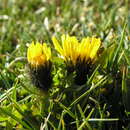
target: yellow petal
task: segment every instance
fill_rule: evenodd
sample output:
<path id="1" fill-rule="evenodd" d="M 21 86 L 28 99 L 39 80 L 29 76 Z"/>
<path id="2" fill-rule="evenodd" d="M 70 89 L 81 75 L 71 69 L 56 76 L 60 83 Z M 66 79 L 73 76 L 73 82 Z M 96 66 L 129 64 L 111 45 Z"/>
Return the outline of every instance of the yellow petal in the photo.
<path id="1" fill-rule="evenodd" d="M 38 41 L 35 45 L 34 42 L 32 42 L 29 46 L 27 52 L 27 58 L 29 63 L 34 67 L 36 67 L 40 65 L 45 65 L 43 64 L 49 60 L 51 56 L 51 52 L 49 51 L 51 51 L 48 47 L 47 49 L 47 45 L 45 43 L 44 45 L 39 43 Z"/>
<path id="2" fill-rule="evenodd" d="M 101 43 L 100 39 L 98 39 L 94 38 L 92 42 L 92 49 L 90 54 L 90 58 L 93 59 L 95 56 L 96 55 Z"/>
<path id="3" fill-rule="evenodd" d="M 78 50 L 77 52 L 79 44 L 77 38 L 73 36 L 72 38 L 71 36 L 71 40 L 69 41 L 71 41 L 70 48 L 70 53 L 71 59 L 74 65 L 75 65 L 78 57 Z"/>
<path id="4" fill-rule="evenodd" d="M 55 48 L 62 56 L 63 54 L 63 50 L 60 45 L 56 38 L 54 37 L 52 37 L 52 40 Z"/>
<path id="5" fill-rule="evenodd" d="M 88 36 L 87 38 L 83 38 L 82 40 L 79 48 L 80 48 L 80 53 L 79 51 L 80 55 L 81 60 L 85 60 L 84 59 L 87 61 L 89 57 L 90 53 L 90 40 L 91 40 Z"/>
<path id="6" fill-rule="evenodd" d="M 67 40 L 67 36 L 64 35 L 63 34 L 61 38 L 62 42 L 63 51 L 63 55 L 65 58 L 69 56 L 69 47 L 68 44 L 69 46 L 69 41 Z"/>
<path id="7" fill-rule="evenodd" d="M 62 46 L 63 48 L 63 45 L 66 39 L 66 35 L 63 34 L 61 37 Z"/>
<path id="8" fill-rule="evenodd" d="M 33 49 L 35 45 L 34 46 L 34 42 L 32 42 L 29 46 L 27 52 L 27 58 L 30 63 L 31 57 L 31 51 L 32 53 L 31 49 Z"/>
<path id="9" fill-rule="evenodd" d="M 48 61 L 51 57 L 51 50 L 48 46 L 47 48 L 47 44 L 45 43 L 43 43 L 43 52 L 46 56 L 46 57 Z"/>

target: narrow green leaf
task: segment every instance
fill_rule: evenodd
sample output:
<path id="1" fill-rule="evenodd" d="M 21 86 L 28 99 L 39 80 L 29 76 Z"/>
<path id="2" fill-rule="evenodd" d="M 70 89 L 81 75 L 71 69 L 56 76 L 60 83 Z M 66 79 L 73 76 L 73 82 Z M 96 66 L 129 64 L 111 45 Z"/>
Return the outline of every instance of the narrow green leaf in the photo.
<path id="1" fill-rule="evenodd" d="M 36 129 L 37 128 L 39 127 L 37 126 L 36 126 L 34 122 L 33 123 L 32 119 L 27 116 L 21 108 L 19 104 L 17 102 L 10 98 L 11 102 L 12 102 L 15 109 L 23 116 L 26 121 L 31 127 Z"/>
<path id="2" fill-rule="evenodd" d="M 94 90 L 100 85 L 107 79 L 107 76 L 104 77 L 96 84 L 91 88 L 84 93 L 73 102 L 71 103 L 70 107 L 71 107 L 78 102 L 84 97 L 88 95 L 90 92 Z"/>
<path id="3" fill-rule="evenodd" d="M 61 103 L 59 103 L 60 107 L 64 109 L 73 119 L 75 119 L 75 115 L 69 110 L 69 106 L 68 108 Z"/>
<path id="4" fill-rule="evenodd" d="M 129 113 L 130 109 L 130 103 L 129 98 L 130 100 L 130 88 L 128 86 L 126 80 L 127 82 L 127 69 L 125 66 L 123 70 L 122 84 L 122 91 L 123 101 L 127 112 L 128 111 Z"/>
<path id="5" fill-rule="evenodd" d="M 16 121 L 17 122 L 18 122 L 23 126 L 29 130 L 32 130 L 32 128 L 26 123 L 14 115 L 9 111 L 1 107 L 0 108 L 0 112 L 10 117 Z"/>
<path id="6" fill-rule="evenodd" d="M 117 58 L 118 60 L 118 54 L 124 42 L 123 39 L 124 41 L 125 32 L 125 28 L 126 30 L 127 23 L 125 23 L 124 26 L 121 37 L 119 44 L 115 52 L 115 54 L 113 58 L 113 62 L 114 64 Z"/>

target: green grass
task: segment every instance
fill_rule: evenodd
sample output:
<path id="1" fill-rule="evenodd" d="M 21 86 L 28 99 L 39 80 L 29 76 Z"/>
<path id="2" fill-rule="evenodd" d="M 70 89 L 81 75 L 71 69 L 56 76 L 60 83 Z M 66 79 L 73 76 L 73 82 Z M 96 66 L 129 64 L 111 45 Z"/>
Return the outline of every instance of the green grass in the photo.
<path id="1" fill-rule="evenodd" d="M 130 117 L 129 119 L 130 111 L 130 101 L 129 103 L 130 95 L 130 49 L 130 4 L 129 0 L 60 0 L 51 0 L 27 0 L 28 1 L 20 0 L 0 0 L 0 77 L 0 129 L 5 129 L 9 130 L 16 129 L 26 130 L 51 129 L 62 130 L 76 129 L 81 130 L 85 129 L 112 130 L 117 130 L 119 129 L 130 130 Z M 86 36 L 93 36 L 101 38 L 102 42 L 102 46 L 100 50 L 100 56 L 94 70 L 85 85 L 78 86 L 73 83 L 73 75 L 67 76 L 66 73 L 65 65 L 61 59 L 55 57 L 56 52 L 52 44 L 51 36 L 55 35 L 59 38 L 63 33 L 77 36 L 79 40 Z M 51 90 L 48 93 L 40 91 L 31 84 L 27 71 L 27 61 L 26 59 L 27 45 L 33 41 L 38 41 L 47 42 L 51 48 L 54 56 L 53 60 L 54 64 L 53 71 L 53 82 Z"/>

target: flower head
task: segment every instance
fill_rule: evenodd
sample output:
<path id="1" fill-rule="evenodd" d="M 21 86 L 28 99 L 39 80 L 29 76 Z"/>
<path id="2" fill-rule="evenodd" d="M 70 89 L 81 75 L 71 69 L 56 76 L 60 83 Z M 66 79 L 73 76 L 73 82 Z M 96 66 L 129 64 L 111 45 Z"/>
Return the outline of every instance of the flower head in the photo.
<path id="1" fill-rule="evenodd" d="M 54 37 L 52 38 L 55 48 L 63 57 L 66 62 L 72 62 L 72 64 L 74 64 L 75 66 L 78 55 L 77 51 L 79 49 L 77 48 L 79 44 L 77 38 L 73 36 L 72 37 L 68 35 L 62 35 L 61 38 L 62 47 L 59 43 L 58 40 Z"/>
<path id="2" fill-rule="evenodd" d="M 76 65 L 79 59 L 82 63 L 83 61 L 87 62 L 90 61 L 94 61 L 95 58 L 97 54 L 97 52 L 101 44 L 101 42 L 99 38 L 97 38 L 91 37 L 93 38 L 87 37 L 82 39 L 81 42 L 78 41 L 76 37 L 67 35 L 62 35 L 61 38 L 61 46 L 60 44 L 56 38 L 54 36 L 52 39 L 53 42 L 56 50 L 61 54 L 66 62 L 71 61 L 73 65 Z"/>
<path id="3" fill-rule="evenodd" d="M 93 62 L 96 57 L 97 53 L 98 50 L 101 44 L 101 42 L 99 38 L 97 38 L 91 37 L 93 38 L 88 37 L 87 38 L 83 38 L 80 44 L 79 45 L 78 50 L 79 56 L 81 61 L 85 60 L 86 62 L 90 61 Z"/>
<path id="4" fill-rule="evenodd" d="M 75 70 L 77 75 L 78 79 L 80 78 L 84 79 L 86 75 L 90 72 L 91 64 L 93 64 L 97 56 L 97 53 L 99 48 L 101 44 L 101 42 L 99 38 L 89 37 L 84 38 L 80 41 L 79 42 L 75 36 L 63 35 L 61 37 L 61 46 L 60 44 L 56 38 L 54 36 L 52 39 L 54 45 L 56 50 L 57 50 L 64 59 L 67 65 L 70 70 Z M 81 84 L 83 83 L 78 83 Z"/>
<path id="5" fill-rule="evenodd" d="M 29 65 L 29 70 L 30 76 L 32 80 L 32 83 L 37 87 L 41 88 L 45 90 L 49 90 L 48 89 L 50 86 L 52 81 L 51 72 L 51 68 L 52 64 L 50 60 L 51 58 L 51 51 L 49 47 L 44 43 L 45 44 L 42 44 L 38 42 L 35 45 L 34 42 L 32 42 L 29 46 L 27 52 L 27 57 Z"/>
<path id="6" fill-rule="evenodd" d="M 36 68 L 42 65 L 43 65 L 49 61 L 51 57 L 51 52 L 50 47 L 49 49 L 45 43 L 44 44 L 40 44 L 38 41 L 35 45 L 34 42 L 32 42 L 28 48 L 27 54 L 27 58 L 29 63 L 32 67 L 36 67 Z"/>

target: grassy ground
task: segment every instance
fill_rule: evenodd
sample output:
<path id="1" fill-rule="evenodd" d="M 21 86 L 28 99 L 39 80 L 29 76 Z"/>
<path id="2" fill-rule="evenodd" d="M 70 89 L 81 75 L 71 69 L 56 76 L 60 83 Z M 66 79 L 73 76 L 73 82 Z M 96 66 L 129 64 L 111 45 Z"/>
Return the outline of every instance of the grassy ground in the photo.
<path id="1" fill-rule="evenodd" d="M 29 129 L 27 130 L 36 129 L 57 129 L 62 130 L 76 129 L 83 130 L 81 129 L 116 130 L 123 129 L 125 130 L 130 129 L 129 119 L 130 103 L 129 101 L 130 97 L 130 39 L 130 4 L 129 0 L 60 0 L 26 0 L 28 1 L 20 0 L 0 0 L 0 77 L 0 129 L 5 129 L 9 130 L 14 129 Z M 76 86 L 73 82 L 73 75 L 67 76 L 64 63 L 55 58 L 56 52 L 53 47 L 51 37 L 55 35 L 60 38 L 61 35 L 65 33 L 76 36 L 80 39 L 86 36 L 93 36 L 101 38 L 102 42 L 102 46 L 100 50 L 100 56 L 95 68 L 96 68 L 84 86 Z M 33 41 L 47 42 L 51 48 L 54 56 L 53 81 L 52 88 L 49 93 L 40 91 L 33 86 L 29 81 L 26 55 L 28 42 L 29 44 Z"/>

